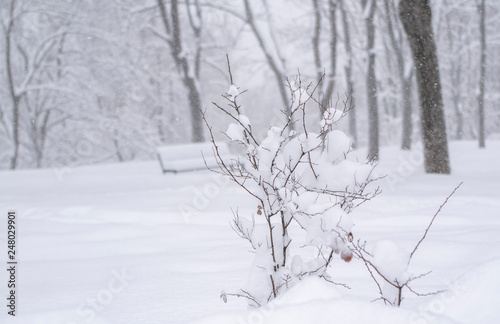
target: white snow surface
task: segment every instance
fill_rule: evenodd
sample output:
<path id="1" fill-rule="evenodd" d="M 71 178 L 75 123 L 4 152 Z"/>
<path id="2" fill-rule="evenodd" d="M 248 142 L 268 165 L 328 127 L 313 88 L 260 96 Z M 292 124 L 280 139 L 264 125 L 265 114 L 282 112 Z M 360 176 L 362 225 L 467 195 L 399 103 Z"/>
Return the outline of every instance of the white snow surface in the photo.
<path id="1" fill-rule="evenodd" d="M 334 323 L 338 322 L 350 324 L 369 323 L 384 323 L 389 324 L 412 323 L 438 323 L 447 324 L 458 323 L 438 314 L 420 314 L 412 309 L 392 308 L 386 307 L 381 304 L 369 303 L 359 298 L 345 297 L 332 285 L 317 277 L 310 277 L 300 282 L 289 290 L 286 294 L 277 298 L 263 308 L 242 312 L 214 316 L 195 322 L 202 324 L 264 323 L 282 324 L 297 323 Z"/>
<path id="2" fill-rule="evenodd" d="M 231 207 L 247 214 L 255 213 L 257 205 L 243 190 L 207 171 L 162 175 L 157 161 L 79 167 L 58 175 L 56 169 L 0 171 L 0 205 L 3 216 L 13 209 L 18 213 L 18 308 L 15 320 L 6 314 L 6 306 L 0 313 L 1 323 L 236 323 L 500 323 L 500 257 L 500 170 L 496 162 L 500 159 L 500 141 L 489 141 L 486 149 L 480 150 L 474 142 L 450 142 L 452 176 L 424 174 L 420 150 L 404 152 L 394 148 L 382 148 L 378 174 L 390 175 L 379 182 L 384 192 L 372 201 L 364 204 L 352 214 L 354 239 L 368 240 L 367 250 L 373 251 L 377 242 L 392 241 L 406 251 L 411 251 L 422 235 L 429 221 L 446 197 L 460 181 L 465 182 L 444 208 L 413 258 L 408 270 L 413 275 L 433 271 L 412 284 L 412 288 L 421 293 L 446 290 L 435 295 L 418 297 L 405 290 L 402 308 L 386 307 L 378 298 L 378 290 L 361 262 L 355 259 L 347 263 L 336 257 L 329 272 L 333 280 L 348 285 L 351 289 L 329 284 L 317 278 L 303 280 L 262 309 L 248 308 L 246 300 L 229 296 L 226 304 L 220 298 L 221 291 L 236 292 L 246 283 L 253 257 L 248 242 L 238 237 L 230 227 Z M 7 297 L 7 271 L 0 271 L 0 296 Z M 0 245 L 6 250 L 6 216 L 0 222 Z M 292 263 L 298 268 L 306 266 L 298 256 Z M 404 252 L 394 258 L 401 263 Z M 5 265 L 7 255 L 3 252 L 1 260 Z M 367 153 L 354 151 L 362 158 Z"/>

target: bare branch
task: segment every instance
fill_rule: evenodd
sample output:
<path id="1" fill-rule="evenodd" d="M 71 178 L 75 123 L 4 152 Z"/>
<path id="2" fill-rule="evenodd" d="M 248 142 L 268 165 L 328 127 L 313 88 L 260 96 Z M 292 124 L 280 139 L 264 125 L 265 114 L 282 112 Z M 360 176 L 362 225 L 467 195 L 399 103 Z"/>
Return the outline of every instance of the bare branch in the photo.
<path id="1" fill-rule="evenodd" d="M 420 239 L 411 253 L 409 258 L 408 263 L 409 264 L 414 254 L 417 250 L 420 245 L 424 240 L 429 230 L 437 216 L 440 212 L 441 210 L 451 197 L 460 187 L 463 183 L 462 181 L 451 193 L 445 200 L 441 205 L 437 211 L 432 218 L 423 235 L 421 239 Z"/>

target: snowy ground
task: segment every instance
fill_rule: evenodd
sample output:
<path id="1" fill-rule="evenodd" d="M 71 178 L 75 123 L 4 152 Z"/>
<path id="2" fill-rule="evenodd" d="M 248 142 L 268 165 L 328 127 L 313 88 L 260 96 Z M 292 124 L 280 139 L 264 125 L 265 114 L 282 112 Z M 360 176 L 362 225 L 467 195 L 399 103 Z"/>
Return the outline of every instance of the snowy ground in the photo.
<path id="1" fill-rule="evenodd" d="M 233 292 L 244 284 L 252 257 L 245 242 L 230 229 L 231 207 L 238 207 L 241 213 L 252 213 L 257 206 L 243 192 L 208 172 L 173 175 L 162 175 L 156 161 L 141 163 L 80 167 L 57 178 L 55 170 L 0 171 L 0 210 L 3 215 L 0 222 L 0 249 L 6 251 L 6 210 L 15 209 L 18 214 L 18 315 L 13 323 L 182 323 L 194 321 L 206 323 L 330 323 L 333 319 L 346 323 L 500 323 L 500 175 L 500 141 L 488 142 L 486 150 L 479 150 L 473 142 L 451 143 L 452 176 L 424 175 L 420 154 L 403 152 L 394 148 L 382 149 L 379 171 L 390 175 L 380 182 L 384 192 L 373 201 L 360 207 L 355 214 L 355 236 L 374 242 L 383 239 L 395 240 L 409 251 L 421 236 L 429 220 L 449 193 L 463 180 L 463 185 L 441 212 L 427 238 L 415 256 L 410 269 L 413 273 L 433 272 L 413 285 L 421 293 L 447 289 L 446 293 L 425 297 L 406 296 L 402 309 L 390 308 L 372 300 L 378 297 L 376 288 L 360 262 L 345 263 L 338 259 L 330 272 L 335 280 L 350 285 L 351 290 L 330 286 L 314 280 L 306 281 L 263 310 L 247 310 L 245 301 L 232 298 L 225 305 L 219 297 L 221 291 Z M 0 271 L 0 295 L 7 296 L 7 271 Z M 5 323 L 7 307 L 1 306 L 0 322 Z M 2 253 L 1 263 L 6 264 L 6 253 Z"/>

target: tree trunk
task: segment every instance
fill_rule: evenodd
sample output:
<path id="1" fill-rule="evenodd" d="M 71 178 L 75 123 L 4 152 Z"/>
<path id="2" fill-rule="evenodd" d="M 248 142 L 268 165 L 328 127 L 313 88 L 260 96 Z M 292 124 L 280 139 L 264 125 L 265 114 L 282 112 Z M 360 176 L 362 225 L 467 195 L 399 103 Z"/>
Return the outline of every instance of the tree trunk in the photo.
<path id="1" fill-rule="evenodd" d="M 399 11 L 400 17 L 407 35 L 412 52 L 416 71 L 419 94 L 424 149 L 425 169 L 427 173 L 436 173 L 449 174 L 450 172 L 445 120 L 444 118 L 442 94 L 436 47 L 433 36 L 431 10 L 428 0 L 401 0 L 399 7 Z"/>
<path id="2" fill-rule="evenodd" d="M 451 67 L 452 73 L 452 78 L 451 78 L 453 86 L 451 90 L 452 98 L 453 103 L 457 122 L 457 126 L 455 134 L 455 138 L 458 140 L 462 140 L 463 132 L 463 125 L 464 123 L 463 118 L 461 98 L 462 94 L 460 84 L 462 80 L 461 69 L 461 62 L 458 63 L 452 62 Z"/>
<path id="3" fill-rule="evenodd" d="M 10 169 L 16 169 L 19 155 L 19 148 L 20 144 L 19 135 L 19 100 L 20 98 L 16 95 L 15 90 L 14 80 L 12 71 L 11 58 L 12 53 L 11 52 L 12 42 L 11 36 L 14 20 L 13 22 L 14 16 L 15 0 L 11 2 L 9 24 L 6 31 L 5 48 L 6 71 L 7 75 L 7 81 L 9 89 L 9 94 L 11 98 L 12 104 L 12 134 L 14 149 L 10 164 Z"/>
<path id="4" fill-rule="evenodd" d="M 462 99 L 463 95 L 462 82 L 463 78 L 462 73 L 462 69 L 465 65 L 462 61 L 463 57 L 462 53 L 463 49 L 463 42 L 454 35 L 453 32 L 454 28 L 450 22 L 450 15 L 446 13 L 445 17 L 446 25 L 445 30 L 447 30 L 447 34 L 449 45 L 448 49 L 450 53 L 454 53 L 450 60 L 450 81 L 452 86 L 450 90 L 456 119 L 456 128 L 454 136 L 454 139 L 462 140 L 464 129 L 463 106 Z M 459 35 L 466 34 L 464 26 L 460 25 L 456 31 Z M 444 5 L 448 5 L 446 1 Z"/>
<path id="5" fill-rule="evenodd" d="M 44 116 L 40 127 L 40 131 L 39 133 L 40 137 L 37 142 L 36 140 L 35 142 L 36 152 L 36 168 L 41 168 L 43 160 L 44 154 L 45 145 L 48 131 L 48 122 L 50 118 L 51 110 L 48 110 L 43 113 Z"/>
<path id="6" fill-rule="evenodd" d="M 335 82 L 336 68 L 337 46 L 337 39 L 336 16 L 336 6 L 337 4 L 335 0 L 329 0 L 328 4 L 330 31 L 330 70 L 327 76 L 327 82 L 322 104 L 324 108 L 328 108 L 329 104 L 330 104 L 332 95 L 334 90 Z"/>
<path id="7" fill-rule="evenodd" d="M 344 68 L 345 70 L 346 80 L 348 91 L 347 106 L 349 109 L 348 117 L 349 119 L 349 131 L 351 138 L 353 148 L 356 148 L 358 143 L 357 132 L 356 117 L 356 113 L 354 97 L 354 90 L 352 72 L 352 61 L 353 53 L 351 43 L 350 34 L 346 11 L 345 10 L 343 1 L 341 1 L 341 9 L 343 26 L 344 36 L 344 43 L 346 54 L 346 63 Z"/>
<path id="8" fill-rule="evenodd" d="M 379 120 L 378 109 L 377 86 L 377 81 L 375 71 L 375 59 L 376 57 L 374 49 L 375 39 L 375 28 L 373 19 L 376 5 L 374 0 L 362 0 L 362 4 L 367 35 L 367 56 L 368 60 L 366 80 L 369 123 L 369 140 L 368 157 L 374 160 L 378 160 L 379 156 Z"/>
<path id="9" fill-rule="evenodd" d="M 406 75 L 405 72 L 405 62 L 402 47 L 402 37 L 396 38 L 395 32 L 398 31 L 398 36 L 401 36 L 399 24 L 397 22 L 397 17 L 394 17 L 394 2 L 391 0 L 384 0 L 385 13 L 387 17 L 388 31 L 390 42 L 395 54 L 398 70 L 398 75 L 401 86 L 401 93 L 402 95 L 401 100 L 403 108 L 402 136 L 401 147 L 404 150 L 411 150 L 412 122 L 411 118 L 412 114 L 412 101 L 411 94 L 412 96 L 411 81 L 413 73 Z"/>
<path id="10" fill-rule="evenodd" d="M 484 149 L 485 145 L 485 122 L 484 99 L 484 95 L 486 67 L 486 42 L 485 19 L 485 0 L 480 0 L 478 6 L 480 29 L 480 70 L 479 89 L 478 100 L 479 122 L 479 147 Z"/>
<path id="11" fill-rule="evenodd" d="M 401 150 L 411 150 L 412 135 L 413 131 L 412 114 L 412 75 L 408 76 L 403 76 L 402 83 L 402 88 L 403 96 L 402 94 L 403 106 L 403 120 L 402 135 Z"/>
<path id="12" fill-rule="evenodd" d="M 171 39 L 169 43 L 172 57 L 175 62 L 183 83 L 188 92 L 188 100 L 190 109 L 192 128 L 192 142 L 204 142 L 204 136 L 203 131 L 204 127 L 201 110 L 202 110 L 202 105 L 199 85 L 197 77 L 199 66 L 199 61 L 200 53 L 195 54 L 196 60 L 193 67 L 191 68 L 187 59 L 183 54 L 180 21 L 179 22 L 178 0 L 171 0 L 170 17 L 172 21 L 170 25 L 170 22 L 165 5 L 162 0 L 158 0 L 158 3 L 162 20 L 167 34 Z"/>
<path id="13" fill-rule="evenodd" d="M 317 81 L 321 80 L 323 73 L 323 68 L 321 64 L 321 60 L 319 44 L 320 44 L 321 24 L 321 12 L 319 6 L 318 0 L 312 0 L 313 7 L 315 20 L 314 27 L 314 32 L 312 40 L 313 51 L 315 68 L 316 68 L 316 77 Z"/>
<path id="14" fill-rule="evenodd" d="M 325 90 L 321 92 L 321 96 L 320 100 L 321 104 L 320 109 L 321 114 L 320 119 L 325 109 L 326 109 L 331 105 L 331 98 L 334 91 L 337 61 L 337 37 L 336 14 L 337 3 L 336 0 L 328 0 L 328 20 L 330 28 L 330 69 L 324 81 L 325 87 L 321 88 Z M 319 44 L 320 44 L 321 22 L 321 13 L 318 0 L 312 0 L 315 17 L 315 23 L 313 39 L 312 38 L 313 46 L 313 51 L 317 77 L 317 81 L 319 82 L 323 76 Z"/>

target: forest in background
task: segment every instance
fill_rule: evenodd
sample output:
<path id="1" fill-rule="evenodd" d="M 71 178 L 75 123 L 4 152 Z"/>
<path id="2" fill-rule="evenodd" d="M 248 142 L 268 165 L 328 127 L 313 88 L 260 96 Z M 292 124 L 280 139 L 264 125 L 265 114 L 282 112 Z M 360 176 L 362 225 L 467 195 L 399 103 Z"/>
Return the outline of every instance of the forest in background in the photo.
<path id="1" fill-rule="evenodd" d="M 341 125 L 358 147 L 368 146 L 369 124 L 374 122 L 374 113 L 369 113 L 368 90 L 376 90 L 377 132 L 381 145 L 397 145 L 407 149 L 420 140 L 418 101 L 412 57 L 398 14 L 398 0 L 214 0 L 156 1 L 0 0 L 0 168 L 59 168 L 96 163 L 152 159 L 157 146 L 206 140 L 206 134 L 198 110 L 207 109 L 207 117 L 217 125 L 227 125 L 226 117 L 213 109 L 211 101 L 219 101 L 230 85 L 226 59 L 229 54 L 235 85 L 249 91 L 241 98 L 257 132 L 264 135 L 272 120 L 289 104 L 283 77 L 294 79 L 299 72 L 303 83 L 316 82 L 325 74 L 320 93 L 340 105 L 345 101 L 354 107 Z M 481 92 L 481 50 L 486 49 L 484 101 L 486 137 L 498 139 L 500 131 L 500 63 L 495 57 L 500 49 L 499 2 L 487 0 L 483 11 L 476 0 L 432 0 L 433 26 L 439 61 L 448 140 L 477 140 L 479 136 L 479 96 Z M 319 110 L 311 106 L 310 122 L 315 123 L 320 120 Z M 486 47 L 481 46 L 481 24 L 485 27 Z M 368 77 L 372 62 L 374 77 Z"/>

